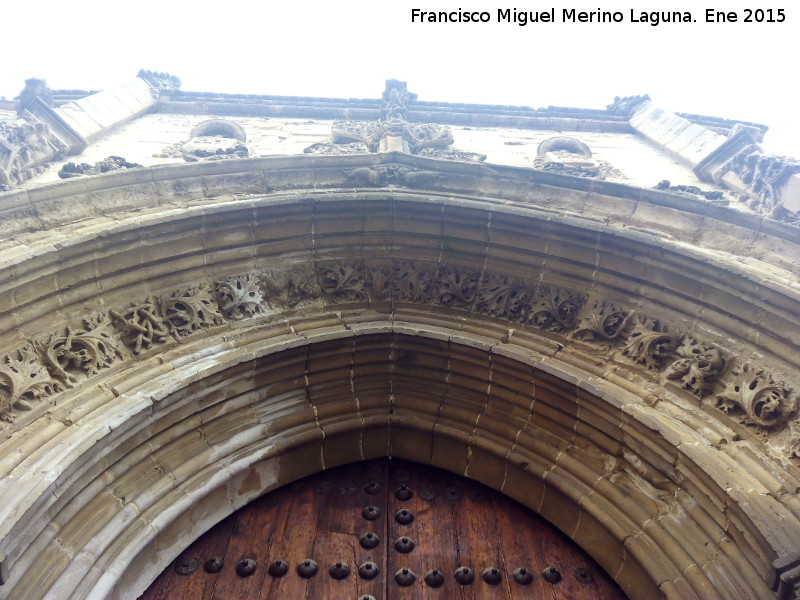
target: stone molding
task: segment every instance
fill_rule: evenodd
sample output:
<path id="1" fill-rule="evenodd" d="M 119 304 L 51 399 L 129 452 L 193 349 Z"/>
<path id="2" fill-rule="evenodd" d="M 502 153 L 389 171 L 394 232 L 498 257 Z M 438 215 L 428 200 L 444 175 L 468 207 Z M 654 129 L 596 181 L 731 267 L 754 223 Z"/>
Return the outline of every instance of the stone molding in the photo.
<path id="1" fill-rule="evenodd" d="M 458 310 L 507 322 L 509 326 L 530 328 L 559 334 L 559 344 L 565 348 L 576 345 L 595 359 L 610 363 L 621 360 L 630 369 L 645 367 L 638 377 L 665 385 L 672 381 L 711 407 L 728 414 L 742 424 L 756 427 L 764 433 L 784 426 L 797 411 L 798 393 L 796 387 L 777 381 L 769 371 L 729 355 L 712 344 L 698 340 L 691 334 L 625 307 L 576 291 L 525 281 L 510 275 L 423 261 L 383 260 L 317 262 L 312 269 L 300 268 L 282 271 L 253 272 L 177 290 L 164 296 L 145 298 L 109 315 L 87 315 L 83 325 L 48 334 L 4 355 L 0 372 L 0 421 L 13 422 L 16 409 L 31 410 L 33 401 L 42 401 L 77 384 L 79 375 L 92 377 L 124 356 L 119 349 L 124 343 L 134 355 L 173 338 L 177 340 L 229 322 L 271 313 L 272 319 L 304 302 L 323 300 L 326 304 L 373 303 L 407 303 Z M 110 316 L 118 328 L 112 336 Z"/>
<path id="2" fill-rule="evenodd" d="M 129 598 L 184 547 L 182 541 L 267 489 L 293 481 L 308 472 L 382 453 L 429 462 L 488 483 L 546 515 L 584 547 L 603 548 L 603 564 L 633 598 L 769 597 L 768 565 L 800 544 L 796 467 L 783 442 L 795 435 L 796 367 L 791 350 L 797 327 L 793 228 L 672 194 L 525 170 L 396 155 L 308 156 L 131 170 L 0 197 L 18 232 L 0 262 L 0 337 L 8 351 L 0 362 L 0 390 L 17 419 L 2 426 L 0 490 L 9 501 L 1 508 L 0 565 L 6 598 L 41 598 L 52 588 L 74 597 Z M 36 222 L 28 221 L 20 206 L 37 206 Z M 36 560 L 54 568 L 35 570 Z"/>

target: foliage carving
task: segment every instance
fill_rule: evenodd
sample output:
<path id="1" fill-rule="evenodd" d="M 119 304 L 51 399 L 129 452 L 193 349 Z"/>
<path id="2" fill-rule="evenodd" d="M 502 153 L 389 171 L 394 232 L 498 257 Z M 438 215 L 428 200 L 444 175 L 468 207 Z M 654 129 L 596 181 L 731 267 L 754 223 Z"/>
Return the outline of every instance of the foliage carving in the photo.
<path id="1" fill-rule="evenodd" d="M 78 328 L 66 327 L 64 331 L 51 335 L 47 341 L 37 343 L 45 363 L 52 376 L 64 387 L 70 387 L 78 382 L 77 373 L 93 376 L 102 369 L 111 366 L 116 359 L 121 354 L 117 346 L 117 339 L 112 335 L 108 315 L 99 312 L 84 319 L 84 327 Z"/>
<path id="2" fill-rule="evenodd" d="M 710 345 L 702 343 L 690 336 L 686 336 L 675 352 L 680 358 L 667 367 L 665 374 L 668 379 L 679 380 L 683 388 L 688 390 L 699 398 L 703 398 L 711 389 L 714 383 L 721 373 L 725 365 L 725 360 L 720 350 Z"/>
<path id="3" fill-rule="evenodd" d="M 726 413 L 744 412 L 744 422 L 768 428 L 784 424 L 797 407 L 797 399 L 793 390 L 784 384 L 776 382 L 770 374 L 747 363 L 736 365 L 727 378 L 725 389 L 717 396 L 717 406 Z"/>
<path id="4" fill-rule="evenodd" d="M 220 309 L 225 316 L 231 319 L 240 319 L 254 316 L 263 312 L 265 307 L 264 300 L 258 277 L 254 274 L 249 273 L 217 282 L 216 288 Z"/>
<path id="5" fill-rule="evenodd" d="M 27 345 L 13 353 L 5 355 L 4 359 L 0 365 L 0 421 L 12 422 L 14 418 L 14 409 L 30 410 L 34 407 L 29 403 L 33 400 L 39 399 L 56 391 L 59 387 L 58 383 L 52 379 L 48 371 L 40 361 L 36 352 L 31 346 Z"/>
<path id="6" fill-rule="evenodd" d="M 163 301 L 163 311 L 164 317 L 172 333 L 177 337 L 183 337 L 191 334 L 201 329 L 210 327 L 224 323 L 224 319 L 218 308 L 217 304 L 210 291 L 209 285 L 204 283 L 194 287 L 180 289 L 176 291 L 167 299 Z"/>
<path id="7" fill-rule="evenodd" d="M 626 342 L 623 353 L 637 363 L 642 364 L 648 369 L 654 370 L 662 368 L 667 360 L 673 355 L 678 341 L 675 335 L 660 330 L 659 324 L 655 320 L 636 316 L 633 329 Z"/>

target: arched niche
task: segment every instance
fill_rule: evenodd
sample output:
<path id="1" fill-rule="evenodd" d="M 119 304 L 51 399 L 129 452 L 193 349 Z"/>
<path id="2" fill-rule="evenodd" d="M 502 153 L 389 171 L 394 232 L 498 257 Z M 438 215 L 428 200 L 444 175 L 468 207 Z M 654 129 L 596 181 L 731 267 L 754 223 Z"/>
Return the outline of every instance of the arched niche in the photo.
<path id="1" fill-rule="evenodd" d="M 6 403 L 2 451 L 2 598 L 127 597 L 141 589 L 197 534 L 258 495 L 323 468 L 376 456 L 396 456 L 442 467 L 496 488 L 544 515 L 598 559 L 632 598 L 764 597 L 771 593 L 770 564 L 800 542 L 792 458 L 781 450 L 792 442 L 793 388 L 783 380 L 795 370 L 796 294 L 789 282 L 795 266 L 791 232 L 765 220 L 689 204 L 684 197 L 531 171 L 387 155 L 285 158 L 150 169 L 6 195 L 7 227 L 19 240 L 6 271 L 16 276 L 2 291 L 7 366 L 20 365 L 48 385 Z M 758 423 L 732 392 L 744 380 L 769 383 L 786 396 L 782 421 Z M 719 373 L 698 388 L 690 354 L 708 344 L 725 358 Z M 97 343 L 93 362 L 59 361 L 65 345 L 92 338 Z M 656 341 L 680 332 L 680 338 L 639 354 L 647 330 Z M 37 207 L 37 221 L 26 221 L 19 202 Z M 730 240 L 748 239 L 746 260 Z M 92 204 L 75 201 L 90 193 Z"/>
<path id="2" fill-rule="evenodd" d="M 247 141 L 245 129 L 242 126 L 232 121 L 224 119 L 209 119 L 197 124 L 191 131 L 190 138 L 210 136 L 215 136 L 237 140 L 243 143 Z"/>

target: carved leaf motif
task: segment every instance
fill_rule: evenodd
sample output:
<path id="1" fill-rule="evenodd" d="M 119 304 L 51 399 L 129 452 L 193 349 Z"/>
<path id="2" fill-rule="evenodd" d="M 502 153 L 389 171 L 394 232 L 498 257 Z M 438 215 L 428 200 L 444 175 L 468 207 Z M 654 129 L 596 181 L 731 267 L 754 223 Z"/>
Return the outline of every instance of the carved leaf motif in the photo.
<path id="1" fill-rule="evenodd" d="M 720 350 L 712 346 L 699 342 L 695 339 L 687 336 L 675 352 L 680 358 L 669 366 L 665 372 L 666 378 L 674 380 L 679 379 L 683 387 L 700 398 L 706 395 L 721 372 L 725 364 L 725 361 Z"/>
<path id="2" fill-rule="evenodd" d="M 223 323 L 225 318 L 220 314 L 217 304 L 210 291 L 208 284 L 203 284 L 199 286 L 177 290 L 166 300 L 162 303 L 165 320 L 173 333 L 179 337 L 186 336 L 200 329 L 209 327 Z"/>
<path id="3" fill-rule="evenodd" d="M 139 354 L 143 348 L 147 349 L 157 342 L 164 342 L 169 334 L 169 330 L 160 313 L 157 299 L 152 297 L 146 299 L 143 303 L 133 306 L 121 313 L 114 311 L 110 312 L 121 332 L 122 341 L 127 346 L 132 349 L 135 354 Z"/>
<path id="4" fill-rule="evenodd" d="M 401 301 L 419 303 L 427 303 L 430 297 L 430 293 L 434 277 L 435 269 L 414 261 L 397 261 L 395 268 L 394 292 L 396 300 Z"/>
<path id="5" fill-rule="evenodd" d="M 661 368 L 674 351 L 678 342 L 675 336 L 669 333 L 659 331 L 659 327 L 656 321 L 637 317 L 633 330 L 627 340 L 623 353 L 636 362 L 644 365 L 649 369 L 657 369 Z"/>
<path id="6" fill-rule="evenodd" d="M 581 318 L 577 330 L 571 335 L 573 337 L 590 341 L 608 341 L 613 340 L 620 336 L 624 330 L 632 313 L 603 300 L 597 300 Z"/>
<path id="7" fill-rule="evenodd" d="M 450 267 L 443 267 L 439 274 L 435 296 L 439 305 L 455 308 L 469 308 L 476 298 L 479 284 L 480 274 L 475 271 L 463 271 L 459 269 Z"/>
<path id="8" fill-rule="evenodd" d="M 717 406 L 727 413 L 743 410 L 745 414 L 744 422 L 768 428 L 784 424 L 789 417 L 797 409 L 797 399 L 793 391 L 784 384 L 775 382 L 771 375 L 746 363 L 737 365 L 733 370 L 724 390 L 717 398 Z"/>
<path id="9" fill-rule="evenodd" d="M 287 304 L 290 306 L 295 306 L 303 300 L 319 297 L 319 291 L 314 277 L 310 272 L 301 268 L 296 268 L 289 272 L 287 284 Z"/>
<path id="10" fill-rule="evenodd" d="M 545 286 L 540 291 L 532 307 L 528 323 L 540 329 L 551 331 L 563 331 L 573 328 L 576 324 L 578 315 L 585 301 L 584 297 L 562 290 Z"/>
<path id="11" fill-rule="evenodd" d="M 391 263 L 379 263 L 371 262 L 367 264 L 367 283 L 371 292 L 371 296 L 378 300 L 384 300 L 389 299 L 391 294 L 392 274 L 392 267 Z"/>
<path id="12" fill-rule="evenodd" d="M 303 152 L 307 154 L 336 155 L 347 154 L 369 154 L 371 150 L 362 142 L 354 142 L 346 144 L 334 144 L 316 143 L 305 148 Z"/>
<path id="13" fill-rule="evenodd" d="M 77 381 L 74 371 L 83 372 L 88 376 L 93 376 L 103 368 L 110 366 L 120 354 L 116 339 L 109 330 L 110 322 L 107 315 L 97 314 L 84 319 L 85 328 L 66 327 L 63 335 L 55 334 L 51 335 L 47 342 L 36 344 L 41 348 L 44 360 L 53 377 L 65 386 L 74 385 Z"/>
<path id="14" fill-rule="evenodd" d="M 363 301 L 366 297 L 364 289 L 365 283 L 365 276 L 362 264 L 335 263 L 318 267 L 318 276 L 320 287 L 325 294 L 339 301 Z"/>
<path id="15" fill-rule="evenodd" d="M 249 273 L 218 282 L 216 286 L 220 309 L 228 318 L 241 319 L 247 316 L 253 316 L 262 312 L 265 307 L 259 280 L 255 274 Z"/>
<path id="16" fill-rule="evenodd" d="M 58 384 L 51 377 L 44 365 L 40 362 L 34 349 L 29 346 L 25 346 L 15 353 L 6 355 L 0 367 L 0 420 L 12 422 L 14 409 L 30 410 L 32 408 L 28 401 L 50 394 L 58 390 Z"/>
<path id="17" fill-rule="evenodd" d="M 520 281 L 503 276 L 491 275 L 485 275 L 479 292 L 476 307 L 477 312 L 508 320 L 519 321 L 526 316 L 530 309 L 530 301 L 534 294 L 534 290 Z"/>

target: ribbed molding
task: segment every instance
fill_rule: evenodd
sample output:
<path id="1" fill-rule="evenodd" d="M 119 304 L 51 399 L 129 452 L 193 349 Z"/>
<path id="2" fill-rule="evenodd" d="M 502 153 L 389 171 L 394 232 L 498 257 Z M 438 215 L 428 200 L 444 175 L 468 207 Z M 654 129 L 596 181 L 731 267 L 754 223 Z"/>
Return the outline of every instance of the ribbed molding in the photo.
<path id="1" fill-rule="evenodd" d="M 141 170 L 0 196 L 0 208 L 11 218 L 0 222 L 15 241 L 0 244 L 0 336 L 10 364 L 50 384 L 13 402 L 0 428 L 0 566 L 5 579 L 0 598 L 134 598 L 195 536 L 262 493 L 326 468 L 387 454 L 434 465 L 488 484 L 545 516 L 596 558 L 632 598 L 769 598 L 770 564 L 800 545 L 793 412 L 774 422 L 753 422 L 743 406 L 722 402 L 742 380 L 769 384 L 794 401 L 798 368 L 798 247 L 789 227 L 669 194 L 525 171 L 385 155 L 380 157 L 281 158 Z M 681 370 L 700 346 L 704 356 L 723 363 L 695 390 Z M 124 324 L 135 307 L 165 329 L 139 333 Z M 641 335 L 667 339 L 664 354 L 641 351 Z M 96 365 L 68 357 L 87 348 Z"/>

